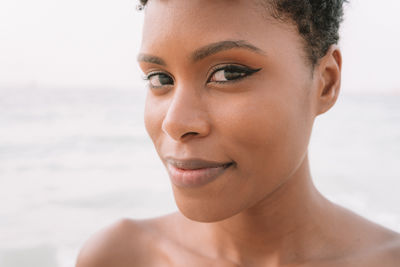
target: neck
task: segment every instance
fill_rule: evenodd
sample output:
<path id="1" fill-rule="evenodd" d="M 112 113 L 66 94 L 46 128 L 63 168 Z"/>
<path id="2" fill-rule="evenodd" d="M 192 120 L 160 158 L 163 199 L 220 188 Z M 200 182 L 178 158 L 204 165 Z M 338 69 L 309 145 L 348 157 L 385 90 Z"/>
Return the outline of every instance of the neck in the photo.
<path id="1" fill-rule="evenodd" d="M 217 249 L 219 255 L 245 266 L 252 266 L 256 261 L 260 264 L 260 259 L 271 264 L 286 264 L 304 260 L 311 257 L 310 251 L 317 251 L 308 248 L 317 247 L 326 239 L 328 234 L 327 227 L 332 218 L 329 214 L 332 210 L 333 204 L 324 198 L 317 190 L 312 182 L 309 167 L 308 159 L 306 156 L 304 161 L 292 177 L 255 206 L 223 221 L 210 224 L 211 238 Z"/>

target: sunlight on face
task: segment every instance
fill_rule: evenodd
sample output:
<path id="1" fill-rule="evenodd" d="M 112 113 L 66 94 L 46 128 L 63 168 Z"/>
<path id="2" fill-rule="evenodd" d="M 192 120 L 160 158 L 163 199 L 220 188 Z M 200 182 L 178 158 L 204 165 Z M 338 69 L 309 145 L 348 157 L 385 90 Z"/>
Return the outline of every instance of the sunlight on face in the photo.
<path id="1" fill-rule="evenodd" d="M 200 221 L 213 221 L 225 219 L 259 203 L 284 182 L 296 171 L 305 159 L 311 130 L 315 115 L 312 111 L 312 92 L 316 87 L 311 68 L 305 59 L 301 38 L 293 25 L 281 23 L 269 18 L 248 1 L 239 1 L 233 5 L 228 1 L 208 1 L 206 6 L 200 1 L 154 1 L 147 6 L 141 51 L 138 58 L 140 65 L 148 80 L 148 91 L 145 113 L 146 128 L 160 157 L 170 174 L 175 198 L 180 211 L 189 218 Z"/>

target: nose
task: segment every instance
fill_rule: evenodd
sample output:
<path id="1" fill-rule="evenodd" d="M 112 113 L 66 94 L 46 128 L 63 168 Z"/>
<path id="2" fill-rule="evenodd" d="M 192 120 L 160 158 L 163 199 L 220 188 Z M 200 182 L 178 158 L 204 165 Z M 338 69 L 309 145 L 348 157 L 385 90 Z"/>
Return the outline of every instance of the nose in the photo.
<path id="1" fill-rule="evenodd" d="M 200 95 L 192 90 L 185 90 L 185 88 L 176 88 L 174 92 L 170 103 L 162 124 L 162 131 L 176 141 L 184 141 L 196 137 L 204 137 L 208 135 L 210 131 L 210 125 L 208 117 L 208 113 L 206 109 L 206 105 L 204 105 Z"/>

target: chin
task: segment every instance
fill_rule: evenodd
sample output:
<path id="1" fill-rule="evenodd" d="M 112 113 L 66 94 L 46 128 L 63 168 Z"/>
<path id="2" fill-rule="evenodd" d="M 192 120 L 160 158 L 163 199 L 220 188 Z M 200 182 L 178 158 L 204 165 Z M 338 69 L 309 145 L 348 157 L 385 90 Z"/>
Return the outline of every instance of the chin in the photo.
<path id="1" fill-rule="evenodd" d="M 174 191 L 174 195 L 177 206 L 180 212 L 187 218 L 194 221 L 206 223 L 210 223 L 215 222 L 222 221 L 229 218 L 234 216 L 242 211 L 243 209 L 242 207 L 238 207 L 234 204 L 240 204 L 238 203 L 232 203 L 232 198 L 229 202 L 219 199 L 214 199 L 211 197 L 198 198 L 183 196 L 178 192 Z"/>
<path id="2" fill-rule="evenodd" d="M 222 221 L 231 217 L 236 214 L 227 214 L 226 212 L 222 212 L 217 210 L 211 210 L 207 209 L 200 211 L 191 209 L 187 209 L 181 208 L 178 204 L 178 207 L 181 213 L 187 218 L 193 221 L 204 223 L 211 223 L 215 222 Z"/>

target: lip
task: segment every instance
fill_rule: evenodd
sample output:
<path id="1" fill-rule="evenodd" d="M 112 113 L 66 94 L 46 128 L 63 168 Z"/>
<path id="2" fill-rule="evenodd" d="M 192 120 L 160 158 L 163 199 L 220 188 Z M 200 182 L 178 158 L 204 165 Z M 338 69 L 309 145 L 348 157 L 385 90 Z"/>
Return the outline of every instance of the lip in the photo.
<path id="1" fill-rule="evenodd" d="M 198 187 L 202 186 L 211 182 L 217 178 L 222 174 L 230 167 L 235 164 L 232 162 L 222 162 L 210 161 L 199 159 L 187 159 L 181 160 L 169 157 L 167 159 L 166 157 L 167 169 L 173 184 L 179 187 Z"/>

